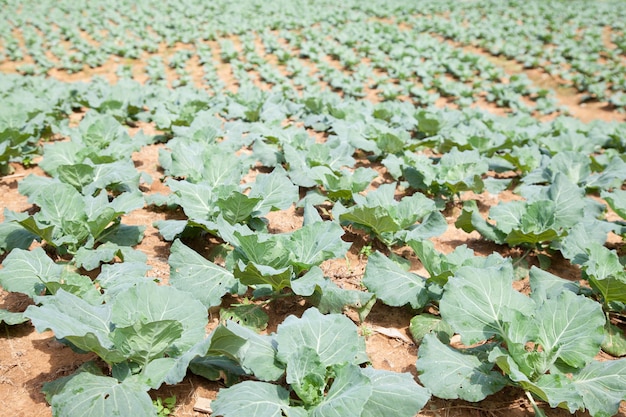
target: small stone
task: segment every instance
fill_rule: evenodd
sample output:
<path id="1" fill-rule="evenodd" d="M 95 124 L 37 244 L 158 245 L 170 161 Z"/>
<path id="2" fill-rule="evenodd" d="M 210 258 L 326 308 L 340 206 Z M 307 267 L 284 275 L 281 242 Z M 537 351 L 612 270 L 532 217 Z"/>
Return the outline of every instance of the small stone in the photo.
<path id="1" fill-rule="evenodd" d="M 194 411 L 210 414 L 212 413 L 212 410 L 211 405 L 212 401 L 211 399 L 199 397 L 196 401 L 193 407 Z"/>

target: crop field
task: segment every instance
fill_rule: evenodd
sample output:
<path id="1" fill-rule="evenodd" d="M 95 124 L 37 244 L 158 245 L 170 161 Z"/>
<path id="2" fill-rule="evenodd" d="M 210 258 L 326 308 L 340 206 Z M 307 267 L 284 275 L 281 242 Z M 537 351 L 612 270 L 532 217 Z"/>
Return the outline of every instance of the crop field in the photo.
<path id="1" fill-rule="evenodd" d="M 349 0 L 139 1 L 0 0 L 0 371 L 0 414 L 8 416 L 102 417 L 119 416 L 328 417 L 499 416 L 626 416 L 626 1 L 488 0 Z"/>

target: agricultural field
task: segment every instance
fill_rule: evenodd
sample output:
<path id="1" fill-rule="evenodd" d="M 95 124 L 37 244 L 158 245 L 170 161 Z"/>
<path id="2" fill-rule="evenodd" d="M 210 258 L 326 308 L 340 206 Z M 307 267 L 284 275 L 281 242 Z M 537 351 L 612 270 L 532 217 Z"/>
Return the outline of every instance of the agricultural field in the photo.
<path id="1" fill-rule="evenodd" d="M 0 327 L 0 408 L 2 415 L 74 417 L 156 416 L 292 417 L 535 416 L 626 416 L 626 1 L 359 0 L 130 1 L 0 0 Z"/>

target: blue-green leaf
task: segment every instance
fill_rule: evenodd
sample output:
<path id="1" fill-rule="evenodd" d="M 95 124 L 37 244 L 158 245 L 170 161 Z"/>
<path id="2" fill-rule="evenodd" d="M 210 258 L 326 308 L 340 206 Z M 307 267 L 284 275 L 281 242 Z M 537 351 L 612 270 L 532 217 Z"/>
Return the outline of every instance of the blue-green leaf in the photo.
<path id="1" fill-rule="evenodd" d="M 583 211 L 585 205 L 584 190 L 580 188 L 569 180 L 564 174 L 558 173 L 551 186 L 544 191 L 546 197 L 555 203 L 555 210 L 554 217 L 556 226 L 566 228 L 572 227 L 580 221 L 584 215 Z"/>
<path id="2" fill-rule="evenodd" d="M 464 344 L 469 345 L 488 339 L 495 335 L 502 337 L 505 333 L 504 322 L 509 320 L 511 311 L 517 311 L 530 314 L 534 309 L 534 302 L 529 298 L 514 290 L 512 286 L 513 278 L 512 268 L 510 264 L 497 267 L 479 268 L 465 266 L 459 269 L 454 276 L 449 279 L 440 302 L 440 309 L 442 317 L 456 332 L 460 333 Z"/>
<path id="3" fill-rule="evenodd" d="M 175 320 L 162 320 L 143 323 L 138 322 L 130 326 L 124 327 L 119 327 L 113 330 L 111 337 L 117 349 L 127 358 L 143 366 L 147 365 L 151 360 L 162 356 L 169 346 L 181 337 L 183 331 L 183 327 L 181 323 Z"/>
<path id="4" fill-rule="evenodd" d="M 380 206 L 372 207 L 360 206 L 352 209 L 348 212 L 341 214 L 339 217 L 342 222 L 350 222 L 356 225 L 372 232 L 379 236 L 384 233 L 397 232 L 400 228 L 400 227 L 385 207 Z"/>
<path id="5" fill-rule="evenodd" d="M 88 372 L 81 372 L 67 381 L 61 390 L 52 397 L 51 401 L 52 411 L 55 416 L 72 417 L 138 416 L 145 417 L 157 417 L 157 411 L 153 404 L 145 386 L 138 384 L 132 380 L 120 382 L 116 379 L 104 376 L 95 375 Z"/>
<path id="6" fill-rule="evenodd" d="M 32 231 L 27 230 L 24 225 L 8 220 L 13 217 L 17 220 L 8 209 L 5 208 L 4 213 L 5 222 L 0 223 L 0 254 L 11 251 L 16 248 L 23 249 L 28 249 L 36 237 L 43 235 L 49 236 L 51 240 L 51 232 L 53 228 L 51 227 L 48 232 L 40 233 L 41 229 L 35 224 L 36 230 Z M 31 219 L 33 218 L 27 217 L 25 219 Z"/>
<path id="7" fill-rule="evenodd" d="M 259 197 L 253 198 L 238 192 L 234 192 L 225 198 L 221 198 L 216 201 L 216 205 L 220 208 L 220 211 L 225 220 L 232 224 L 242 222 L 250 217 L 263 198 Z"/>
<path id="8" fill-rule="evenodd" d="M 390 417 L 411 417 L 417 414 L 424 406 L 431 396 L 429 391 L 416 383 L 412 375 L 408 373 L 399 373 L 367 367 L 360 371 L 369 378 L 373 388 L 372 393 L 363 408 L 362 417 L 377 417 L 381 416 Z"/>
<path id="9" fill-rule="evenodd" d="M 344 235 L 344 230 L 335 222 L 325 221 L 327 222 L 318 222 L 304 226 L 292 233 L 289 237 L 291 260 L 302 270 L 306 270 L 314 266 L 320 265 L 325 260 L 343 257 L 346 253 L 350 246 L 350 243 L 342 241 L 341 237 Z"/>
<path id="10" fill-rule="evenodd" d="M 600 345 L 604 338 L 603 328 L 605 323 L 605 317 L 600 305 L 594 301 L 569 291 L 565 291 L 555 298 L 546 299 L 536 312 L 535 319 L 538 323 L 538 337 L 536 341 L 541 344 L 543 350 L 542 354 L 549 357 L 559 358 L 569 365 L 577 368 L 581 368 L 591 361 L 600 349 Z"/>
<path id="11" fill-rule="evenodd" d="M 41 247 L 37 247 L 31 251 L 20 249 L 14 249 L 6 258 L 3 263 L 3 267 L 0 271 L 0 284 L 6 290 L 12 292 L 19 292 L 29 295 L 31 298 L 41 294 L 45 287 L 45 283 L 49 281 L 58 281 L 61 276 L 63 270 L 63 266 L 56 264 L 52 261 Z"/>
<path id="12" fill-rule="evenodd" d="M 290 385 L 301 400 L 306 404 L 310 406 L 319 404 L 324 398 L 324 391 L 326 387 L 326 368 L 321 362 L 316 352 L 312 347 L 306 346 L 302 346 L 292 353 L 288 360 L 287 365 L 286 382 Z"/>
<path id="13" fill-rule="evenodd" d="M 26 317 L 30 318 L 37 331 L 42 332 L 46 330 L 52 330 L 57 338 L 75 337 L 74 343 L 82 349 L 87 350 L 87 344 L 92 345 L 91 339 L 96 338 L 98 343 L 105 349 L 113 349 L 113 343 L 109 337 L 111 326 L 111 305 L 92 305 L 80 298 L 61 289 L 55 295 L 40 298 L 42 306 L 29 306 L 24 313 Z M 85 343 L 79 338 L 85 338 Z"/>
<path id="14" fill-rule="evenodd" d="M 405 271 L 387 257 L 378 252 L 375 252 L 369 256 L 365 274 L 363 278 L 363 283 L 371 291 L 375 293 L 377 297 L 390 306 L 402 306 L 408 304 L 415 309 L 423 307 L 429 300 L 429 294 L 426 287 L 426 279 L 413 273 Z"/>
<path id="15" fill-rule="evenodd" d="M 596 361 L 592 362 L 579 372 L 573 376 L 573 382 L 579 394 L 582 396 L 585 406 L 593 416 L 606 417 L 616 415 L 621 401 L 626 400 L 626 359 L 608 361 L 602 362 Z"/>
<path id="16" fill-rule="evenodd" d="M 0 323 L 4 322 L 8 325 L 15 325 L 23 323 L 29 320 L 28 318 L 24 316 L 22 312 L 11 312 L 4 309 L 0 309 Z"/>
<path id="17" fill-rule="evenodd" d="M 587 248 L 588 259 L 583 265 L 585 273 L 589 280 L 592 287 L 601 294 L 605 304 L 615 301 L 622 302 L 626 302 L 626 271 L 620 261 L 616 252 L 607 248 L 600 244 L 593 242 Z"/>
<path id="18" fill-rule="evenodd" d="M 276 169 L 270 174 L 265 174 L 259 175 L 250 190 L 249 197 L 254 198 L 259 198 L 263 201 L 258 206 L 259 213 L 264 214 L 273 210 L 284 210 L 288 208 L 299 199 L 298 188 L 291 182 L 282 169 Z"/>
<path id="19" fill-rule="evenodd" d="M 498 372 L 493 370 L 494 364 L 482 361 L 474 355 L 462 353 L 440 342 L 434 334 L 426 334 L 418 351 L 417 369 L 420 374 L 420 381 L 436 396 L 440 398 L 451 399 L 459 398 L 468 401 L 477 402 L 502 389 L 508 383 L 508 379 Z"/>
<path id="20" fill-rule="evenodd" d="M 345 316 L 340 314 L 323 315 L 315 308 L 310 308 L 299 318 L 290 315 L 278 327 L 276 338 L 278 345 L 278 359 L 286 363 L 293 353 L 302 346 L 308 346 L 315 349 L 325 367 L 346 362 L 357 364 L 364 363 L 367 359 L 364 340 L 358 335 L 356 327 L 352 321 Z"/>
<path id="21" fill-rule="evenodd" d="M 131 326 L 138 322 L 146 323 L 164 320 L 174 320 L 180 322 L 184 328 L 181 337 L 169 346 L 166 353 L 170 356 L 178 356 L 205 338 L 205 327 L 208 321 L 206 309 L 201 302 L 189 297 L 189 293 L 166 286 L 159 286 L 152 281 L 148 281 L 137 285 L 116 296 L 110 305 L 111 313 L 111 321 L 118 327 L 126 327 Z"/>
<path id="22" fill-rule="evenodd" d="M 280 386 L 258 381 L 244 381 L 229 388 L 220 390 L 218 394 L 217 399 L 212 402 L 212 408 L 215 415 L 219 415 L 225 417 L 282 417 L 289 414 L 289 392 Z"/>
<path id="23" fill-rule="evenodd" d="M 367 401 L 370 397 L 373 391 L 373 386 L 369 378 L 363 374 L 358 366 L 350 363 L 333 366 L 334 375 L 334 379 L 332 384 L 322 402 L 311 411 L 310 417 L 360 417 Z"/>
<path id="24" fill-rule="evenodd" d="M 260 335 L 253 331 L 234 322 L 227 322 L 226 327 L 230 332 L 246 341 L 245 345 L 235 354 L 244 370 L 255 375 L 259 379 L 267 381 L 274 381 L 279 379 L 285 372 L 285 365 L 276 359 L 277 352 L 275 336 Z"/>
<path id="25" fill-rule="evenodd" d="M 170 284 L 177 289 L 188 292 L 203 303 L 206 308 L 220 305 L 222 297 L 230 291 L 237 282 L 232 273 L 221 267 L 211 262 L 183 244 L 180 240 L 176 240 L 172 245 L 170 252 L 169 262 L 170 268 Z"/>
<path id="26" fill-rule="evenodd" d="M 610 192 L 602 192 L 601 197 L 605 199 L 609 205 L 622 219 L 626 219 L 626 190 L 616 189 Z"/>
<path id="27" fill-rule="evenodd" d="M 562 278 L 534 266 L 530 270 L 529 277 L 530 275 L 531 297 L 532 299 L 539 303 L 546 299 L 555 298 L 563 292 L 566 291 L 570 291 L 576 294 L 580 293 L 580 284 Z"/>

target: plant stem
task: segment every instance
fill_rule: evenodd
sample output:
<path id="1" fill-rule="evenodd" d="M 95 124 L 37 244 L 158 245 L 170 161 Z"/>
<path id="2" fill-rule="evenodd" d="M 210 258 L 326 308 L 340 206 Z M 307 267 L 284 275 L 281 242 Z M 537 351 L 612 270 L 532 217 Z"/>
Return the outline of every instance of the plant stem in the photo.
<path id="1" fill-rule="evenodd" d="M 528 248 L 519 259 L 518 259 L 513 263 L 513 267 L 515 267 L 519 265 L 528 255 L 532 250 L 532 248 Z"/>
<path id="2" fill-rule="evenodd" d="M 531 403 L 533 409 L 536 417 L 547 417 L 545 413 L 539 408 L 534 399 L 532 395 L 529 391 L 525 391 L 525 393 L 527 397 Z"/>

